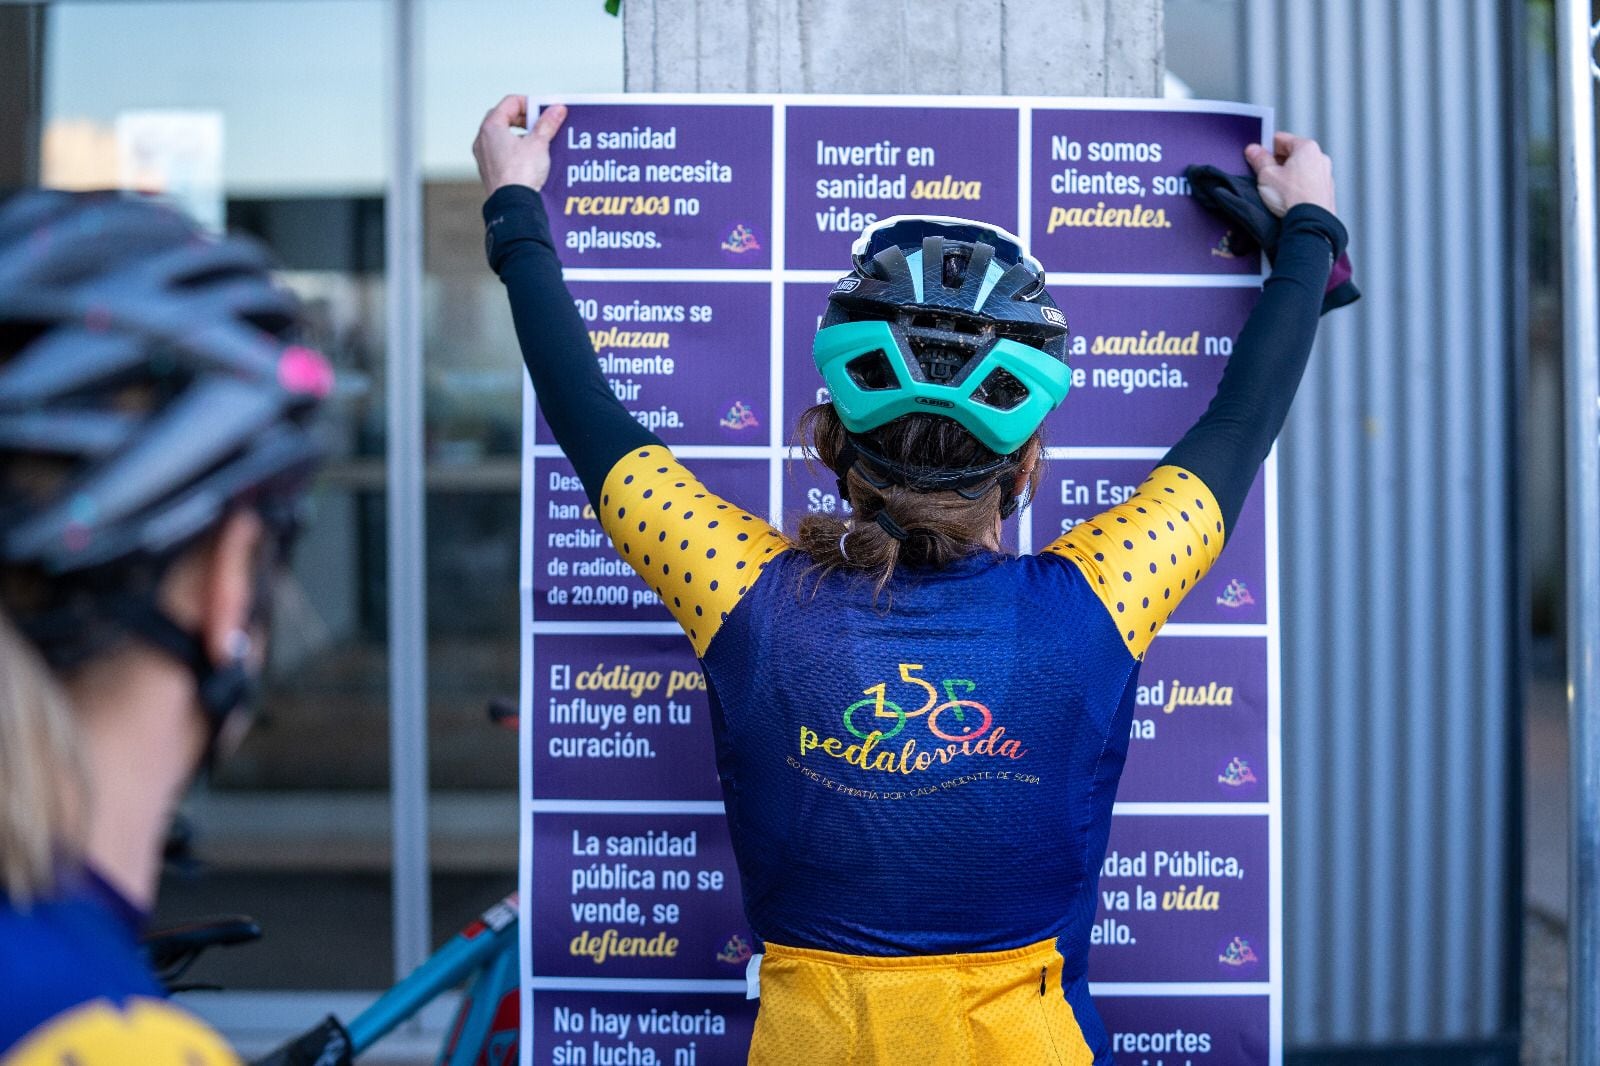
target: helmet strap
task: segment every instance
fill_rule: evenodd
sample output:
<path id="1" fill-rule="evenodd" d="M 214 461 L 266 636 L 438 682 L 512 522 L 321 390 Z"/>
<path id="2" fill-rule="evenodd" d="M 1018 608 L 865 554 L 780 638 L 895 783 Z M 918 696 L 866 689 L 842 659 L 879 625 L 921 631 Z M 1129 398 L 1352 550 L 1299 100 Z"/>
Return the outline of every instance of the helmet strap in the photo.
<path id="1" fill-rule="evenodd" d="M 105 605 L 109 614 L 136 636 L 189 669 L 195 680 L 197 700 L 206 716 L 208 728 L 206 746 L 200 768 L 208 772 L 214 764 L 220 736 L 233 715 L 249 701 L 255 690 L 256 681 L 247 668 L 245 654 L 239 654 L 220 665 L 213 662 L 199 637 L 180 626 L 149 595 L 112 597 Z"/>
<path id="2" fill-rule="evenodd" d="M 893 487 L 897 482 L 891 479 L 878 477 L 867 466 L 860 462 L 862 450 L 866 450 L 869 458 L 885 467 L 891 467 L 889 461 L 866 449 L 858 449 L 854 435 L 847 435 L 845 443 L 836 460 L 843 471 L 836 475 L 841 501 L 848 501 L 848 475 L 854 469 L 869 485 L 881 491 Z"/>
<path id="3" fill-rule="evenodd" d="M 934 471 L 910 467 L 889 459 L 856 438 L 855 434 L 849 434 L 836 460 L 843 471 L 836 476 L 841 499 L 848 500 L 848 475 L 853 469 L 873 487 L 882 490 L 898 484 L 918 492 L 953 491 L 966 500 L 977 500 L 998 488 L 1001 494 L 1000 515 L 1002 519 L 1011 517 L 1027 501 L 1018 499 L 1006 484 L 1007 475 L 1018 466 L 1014 458 L 1005 456 L 978 466 L 959 469 Z M 882 477 L 871 472 L 874 467 L 884 472 Z"/>
<path id="4" fill-rule="evenodd" d="M 1020 494 L 1012 491 L 1002 485 L 1003 499 L 1000 511 L 1000 516 L 1003 520 L 1011 517 L 1030 503 L 1032 495 L 1032 481 L 1026 483 Z"/>
<path id="5" fill-rule="evenodd" d="M 909 532 L 901 526 L 885 510 L 879 510 L 873 520 L 888 536 L 897 541 L 903 543 L 909 539 Z"/>

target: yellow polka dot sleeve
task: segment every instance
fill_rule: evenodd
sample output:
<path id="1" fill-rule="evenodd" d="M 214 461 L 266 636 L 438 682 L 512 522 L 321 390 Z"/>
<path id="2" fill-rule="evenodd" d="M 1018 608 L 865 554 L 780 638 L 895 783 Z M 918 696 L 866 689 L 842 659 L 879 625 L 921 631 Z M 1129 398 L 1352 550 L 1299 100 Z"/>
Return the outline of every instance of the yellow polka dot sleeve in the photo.
<path id="1" fill-rule="evenodd" d="M 703 655 L 721 624 L 771 560 L 790 545 L 772 526 L 711 493 L 663 446 L 652 446 L 627 452 L 608 472 L 601 493 L 600 522 L 621 556 L 661 598 L 690 639 L 697 655 Z"/>
<path id="2" fill-rule="evenodd" d="M 1156 468 L 1130 499 L 1074 527 L 1043 550 L 1070 560 L 1082 572 L 1111 615 L 1132 655 L 1141 659 L 1153 638 L 1181 601 L 1215 562 L 1224 544 L 1224 527 L 1219 506 L 1209 488 L 1195 475 L 1179 467 L 1167 465 Z"/>

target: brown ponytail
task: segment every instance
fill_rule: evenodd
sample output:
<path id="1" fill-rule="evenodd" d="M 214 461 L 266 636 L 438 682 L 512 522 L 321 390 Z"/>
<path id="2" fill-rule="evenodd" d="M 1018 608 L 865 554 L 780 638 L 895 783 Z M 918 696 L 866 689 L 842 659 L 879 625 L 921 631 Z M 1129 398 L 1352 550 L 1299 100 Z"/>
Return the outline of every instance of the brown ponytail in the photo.
<path id="1" fill-rule="evenodd" d="M 796 542 L 815 562 L 819 574 L 842 568 L 872 577 L 876 593 L 881 593 L 900 564 L 919 569 L 940 569 L 990 544 L 996 519 L 1016 471 L 1000 475 L 999 484 L 972 500 L 955 491 L 918 492 L 901 485 L 880 485 L 866 478 L 857 464 L 846 475 L 846 488 L 853 513 L 851 522 L 823 514 L 808 515 L 800 522 Z M 864 435 L 883 456 L 899 463 L 949 470 L 992 462 L 996 457 L 961 426 L 949 419 L 928 415 L 908 415 Z M 809 456 L 837 473 L 849 437 L 831 404 L 819 404 L 802 413 L 796 430 Z M 1029 474 L 1030 494 L 1042 476 L 1037 462 Z M 1039 442 L 1038 432 L 1018 453 L 1025 454 Z"/>

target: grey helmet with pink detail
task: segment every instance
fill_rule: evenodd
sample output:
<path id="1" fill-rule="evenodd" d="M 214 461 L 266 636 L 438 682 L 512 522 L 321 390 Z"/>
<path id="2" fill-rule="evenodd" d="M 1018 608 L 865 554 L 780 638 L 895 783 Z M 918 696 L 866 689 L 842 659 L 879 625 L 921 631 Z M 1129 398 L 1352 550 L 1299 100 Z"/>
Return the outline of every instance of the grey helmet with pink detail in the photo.
<path id="1" fill-rule="evenodd" d="M 179 213 L 145 198 L 32 190 L 0 203 L 0 566 L 87 591 L 66 603 L 94 601 L 127 629 L 188 661 L 200 676 L 202 703 L 219 719 L 242 699 L 243 681 L 209 665 L 194 639 L 165 617 L 149 592 L 164 565 L 238 508 L 253 508 L 276 539 L 287 540 L 321 451 L 310 426 L 313 413 L 332 387 L 332 372 L 321 355 L 292 341 L 298 310 L 295 298 L 271 279 L 267 252 L 248 238 L 208 236 Z M 71 618 L 18 619 L 25 630 L 74 624 Z"/>

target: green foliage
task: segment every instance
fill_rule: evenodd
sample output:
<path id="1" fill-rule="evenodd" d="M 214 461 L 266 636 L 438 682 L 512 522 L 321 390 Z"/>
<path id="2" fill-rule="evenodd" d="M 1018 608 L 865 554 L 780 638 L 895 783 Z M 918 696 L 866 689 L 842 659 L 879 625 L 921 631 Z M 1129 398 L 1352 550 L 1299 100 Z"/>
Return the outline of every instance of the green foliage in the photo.
<path id="1" fill-rule="evenodd" d="M 606 0 L 605 5 L 605 10 L 610 14 L 614 16 L 619 15 L 620 10 L 621 0 Z"/>

